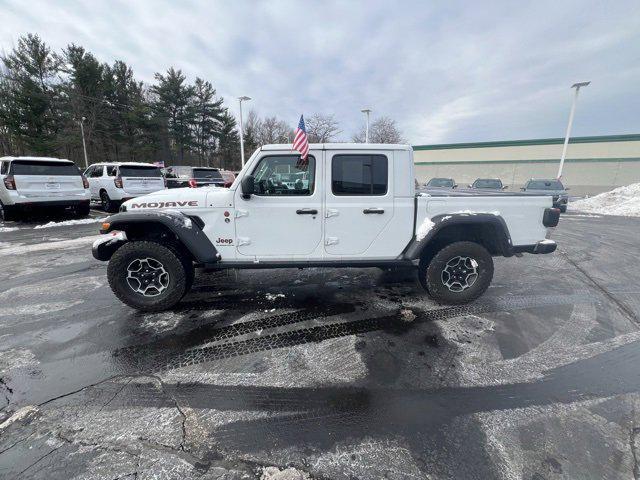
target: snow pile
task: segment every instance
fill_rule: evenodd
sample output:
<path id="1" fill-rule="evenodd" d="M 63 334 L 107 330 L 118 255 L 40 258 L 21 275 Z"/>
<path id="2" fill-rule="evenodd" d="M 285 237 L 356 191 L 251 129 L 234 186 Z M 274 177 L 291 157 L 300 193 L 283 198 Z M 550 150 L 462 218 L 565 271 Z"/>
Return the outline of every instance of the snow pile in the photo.
<path id="1" fill-rule="evenodd" d="M 39 229 L 55 227 L 63 226 L 67 226 L 87 224 L 95 223 L 103 221 L 105 217 L 101 218 L 90 218 L 75 220 L 69 220 L 65 221 L 57 222 L 52 221 L 45 224 L 35 226 L 34 229 Z"/>
<path id="2" fill-rule="evenodd" d="M 640 216 L 640 183 L 619 187 L 611 191 L 602 193 L 593 197 L 575 201 L 570 204 L 572 210 L 576 210 L 584 212 L 608 215 L 633 216 Z"/>
<path id="3" fill-rule="evenodd" d="M 432 228 L 433 228 L 434 224 L 429 217 L 426 217 L 422 223 L 418 228 L 416 234 L 416 240 L 419 241 L 423 240 L 427 235 Z"/>
<path id="4" fill-rule="evenodd" d="M 9 232 L 18 230 L 18 227 L 0 227 L 0 232 Z"/>
<path id="5" fill-rule="evenodd" d="M 312 480 L 308 473 L 304 472 L 293 467 L 284 468 L 282 470 L 277 467 L 272 466 L 268 467 L 263 467 L 261 475 L 259 480 Z"/>

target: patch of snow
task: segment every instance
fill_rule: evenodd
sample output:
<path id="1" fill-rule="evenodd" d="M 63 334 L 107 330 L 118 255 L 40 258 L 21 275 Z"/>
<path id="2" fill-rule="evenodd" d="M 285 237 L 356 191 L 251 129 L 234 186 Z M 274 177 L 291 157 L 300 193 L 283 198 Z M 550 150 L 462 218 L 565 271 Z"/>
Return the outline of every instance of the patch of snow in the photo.
<path id="1" fill-rule="evenodd" d="M 97 235 L 90 236 L 82 237 L 67 240 L 53 241 L 50 240 L 43 243 L 39 243 L 27 245 L 14 245 L 4 248 L 0 248 L 0 256 L 7 255 L 17 255 L 52 250 L 72 249 L 91 244 L 97 238 L 101 238 Z"/>
<path id="2" fill-rule="evenodd" d="M 18 227 L 0 227 L 0 232 L 8 232 L 15 231 L 19 229 Z"/>
<path id="3" fill-rule="evenodd" d="M 279 298 L 285 298 L 285 294 L 280 293 L 276 294 L 268 293 L 265 296 L 266 300 L 274 301 L 278 299 Z"/>
<path id="4" fill-rule="evenodd" d="M 36 406 L 29 405 L 24 407 L 23 407 L 18 410 L 10 417 L 1 424 L 0 425 L 0 431 L 6 428 L 16 421 L 21 420 L 39 411 Z"/>
<path id="5" fill-rule="evenodd" d="M 260 480 L 312 480 L 309 474 L 293 467 L 289 467 L 281 470 L 277 467 L 272 466 L 270 467 L 263 467 L 261 473 Z"/>
<path id="6" fill-rule="evenodd" d="M 496 216 L 500 216 L 500 211 L 477 211 L 467 210 L 464 210 L 460 211 L 452 212 L 452 214 L 472 215 L 485 214 L 490 214 Z"/>
<path id="7" fill-rule="evenodd" d="M 52 221 L 45 224 L 35 226 L 34 229 L 40 229 L 56 227 L 64 226 L 68 226 L 88 224 L 95 223 L 103 221 L 107 217 L 102 217 L 100 218 L 90 218 L 73 220 L 69 220 L 58 222 Z"/>
<path id="8" fill-rule="evenodd" d="M 425 217 L 424 221 L 422 223 L 418 228 L 416 232 L 416 239 L 417 241 L 421 241 L 426 237 L 429 232 L 434 226 L 435 225 L 431 220 L 429 217 Z"/>
<path id="9" fill-rule="evenodd" d="M 544 245 L 551 244 L 555 244 L 556 242 L 550 239 L 546 239 L 539 242 L 539 243 Z"/>
<path id="10" fill-rule="evenodd" d="M 626 186 L 619 187 L 608 192 L 602 193 L 593 197 L 575 201 L 570 203 L 571 210 L 606 215 L 632 216 L 636 217 L 640 216 L 640 182 Z"/>

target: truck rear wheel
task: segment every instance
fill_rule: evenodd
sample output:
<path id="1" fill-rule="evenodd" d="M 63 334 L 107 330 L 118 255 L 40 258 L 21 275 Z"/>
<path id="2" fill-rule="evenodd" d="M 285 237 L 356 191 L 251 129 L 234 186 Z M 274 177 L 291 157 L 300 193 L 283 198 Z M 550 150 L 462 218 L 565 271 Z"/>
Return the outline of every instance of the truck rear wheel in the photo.
<path id="1" fill-rule="evenodd" d="M 491 254 L 481 245 L 473 242 L 461 241 L 447 245 L 435 254 L 428 264 L 421 264 L 419 268 L 419 279 L 422 285 L 435 300 L 449 304 L 463 304 L 474 300 L 484 293 L 491 283 L 494 268 Z"/>
<path id="2" fill-rule="evenodd" d="M 177 304 L 188 290 L 190 273 L 186 264 L 179 254 L 172 249 L 151 241 L 134 241 L 125 244 L 114 253 L 109 262 L 107 271 L 109 284 L 115 295 L 124 303 L 138 310 L 151 312 L 165 310 Z"/>
<path id="3" fill-rule="evenodd" d="M 110 198 L 107 192 L 103 190 L 100 193 L 101 205 L 104 211 L 108 213 L 112 213 L 116 211 L 118 207 L 117 203 L 110 199 Z"/>

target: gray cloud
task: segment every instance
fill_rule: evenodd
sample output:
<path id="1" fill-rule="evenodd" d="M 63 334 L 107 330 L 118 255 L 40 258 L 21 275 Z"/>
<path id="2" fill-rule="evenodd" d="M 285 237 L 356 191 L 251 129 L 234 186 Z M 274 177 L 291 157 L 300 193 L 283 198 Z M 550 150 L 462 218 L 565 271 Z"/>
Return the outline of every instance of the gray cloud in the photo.
<path id="1" fill-rule="evenodd" d="M 361 107 L 370 105 L 375 114 L 395 117 L 408 140 L 415 144 L 427 143 L 562 136 L 571 99 L 570 84 L 587 78 L 594 83 L 581 94 L 574 135 L 640 132 L 640 97 L 636 91 L 640 80 L 640 4 L 636 1 L 602 2 L 494 2 L 490 7 L 481 2 L 307 2 L 281 1 L 250 2 L 166 1 L 82 1 L 0 0 L 0 48 L 8 50 L 24 32 L 36 32 L 57 50 L 72 42 L 86 47 L 102 61 L 121 59 L 132 65 L 137 76 L 150 83 L 154 73 L 172 66 L 182 69 L 191 80 L 198 76 L 211 80 L 235 111 L 234 97 L 245 94 L 254 97 L 250 105 L 262 114 L 275 114 L 295 125 L 299 113 L 333 113 L 342 122 L 346 140 L 362 123 Z"/>

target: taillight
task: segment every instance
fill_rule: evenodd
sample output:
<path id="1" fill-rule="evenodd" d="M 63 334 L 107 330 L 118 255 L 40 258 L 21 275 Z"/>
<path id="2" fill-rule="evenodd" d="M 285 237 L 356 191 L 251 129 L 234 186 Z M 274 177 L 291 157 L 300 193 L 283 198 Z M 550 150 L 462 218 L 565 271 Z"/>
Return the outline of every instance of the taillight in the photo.
<path id="1" fill-rule="evenodd" d="M 197 182 L 194 178 L 190 178 L 188 182 L 189 187 L 194 188 L 198 187 L 197 186 Z"/>
<path id="2" fill-rule="evenodd" d="M 81 175 L 82 180 L 84 189 L 88 189 L 90 188 L 89 183 L 87 179 L 84 175 Z"/>
<path id="3" fill-rule="evenodd" d="M 7 190 L 16 190 L 16 186 L 15 181 L 13 175 L 9 175 L 4 178 L 4 184 Z"/>
<path id="4" fill-rule="evenodd" d="M 115 177 L 114 182 L 116 188 L 123 188 L 123 184 L 122 179 L 120 176 L 116 176 L 118 177 Z"/>

